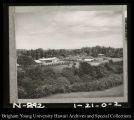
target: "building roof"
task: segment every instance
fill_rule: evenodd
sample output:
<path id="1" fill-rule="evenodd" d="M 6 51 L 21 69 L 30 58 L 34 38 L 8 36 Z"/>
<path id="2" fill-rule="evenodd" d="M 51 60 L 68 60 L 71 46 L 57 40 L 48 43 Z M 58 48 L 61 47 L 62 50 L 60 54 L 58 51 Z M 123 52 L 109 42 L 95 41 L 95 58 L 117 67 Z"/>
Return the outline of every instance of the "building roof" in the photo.
<path id="1" fill-rule="evenodd" d="M 95 59 L 91 56 L 85 56 L 87 57 L 83 57 L 83 59 Z"/>
<path id="2" fill-rule="evenodd" d="M 33 60 L 37 63 L 43 63 L 39 60 Z"/>
<path id="3" fill-rule="evenodd" d="M 105 55 L 103 54 L 97 54 L 100 55 Z"/>
<path id="4" fill-rule="evenodd" d="M 51 57 L 53 58 L 42 58 L 38 60 L 54 60 L 58 58 L 54 57 Z"/>

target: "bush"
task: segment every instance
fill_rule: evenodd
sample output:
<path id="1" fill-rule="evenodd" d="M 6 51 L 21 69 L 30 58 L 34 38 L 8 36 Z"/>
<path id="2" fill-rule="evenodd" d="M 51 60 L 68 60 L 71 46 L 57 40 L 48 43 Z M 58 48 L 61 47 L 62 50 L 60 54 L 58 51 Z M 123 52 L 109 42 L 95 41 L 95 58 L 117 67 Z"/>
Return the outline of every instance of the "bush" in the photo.
<path id="1" fill-rule="evenodd" d="M 51 78 L 47 79 L 46 79 L 43 81 L 42 82 L 43 85 L 39 85 L 34 91 L 33 89 L 33 94 L 32 98 L 44 97 L 52 94 L 58 93 L 62 93 L 69 92 L 69 86 L 70 84 L 68 80 L 64 77 L 60 77 L 56 79 Z"/>
<path id="2" fill-rule="evenodd" d="M 40 79 L 41 80 L 43 76 L 43 71 L 40 67 L 36 66 L 30 66 L 26 68 L 25 69 L 25 70 L 27 74 L 27 76 L 28 76 L 33 80 L 39 80 Z"/>
<path id="3" fill-rule="evenodd" d="M 93 69 L 93 67 L 89 64 L 85 62 L 81 62 L 79 66 L 79 75 L 80 77 L 85 74 L 89 74 L 92 73 Z"/>
<path id="4" fill-rule="evenodd" d="M 32 57 L 30 56 L 20 55 L 22 56 L 18 56 L 17 61 L 18 64 L 24 66 L 32 65 L 35 64 L 35 63 Z"/>
<path id="5" fill-rule="evenodd" d="M 93 80 L 92 76 L 88 75 L 84 74 L 86 75 L 82 75 L 81 78 L 83 82 L 92 82 Z"/>
<path id="6" fill-rule="evenodd" d="M 88 77 L 89 75 L 92 80 L 96 79 L 101 78 L 108 75 L 109 74 L 105 66 L 102 64 L 98 66 L 92 66 L 89 64 L 85 62 L 81 62 L 83 63 L 80 63 L 79 71 L 79 75 L 82 79 L 82 77 L 87 75 Z"/>
<path id="7" fill-rule="evenodd" d="M 57 92 L 64 92 L 62 93 L 68 92 L 70 84 L 70 83 L 66 77 L 60 77 L 56 79 L 57 81 L 56 85 L 58 88 L 57 87 Z"/>
<path id="8" fill-rule="evenodd" d="M 105 67 L 103 66 L 105 65 L 100 65 L 95 67 L 96 69 L 97 74 L 96 77 L 98 79 L 103 77 L 109 75 L 109 73 Z M 94 75 L 93 74 L 93 76 L 94 76 Z"/>
<path id="9" fill-rule="evenodd" d="M 70 83 L 71 84 L 75 83 L 76 82 L 82 82 L 82 81 L 78 75 L 74 75 L 73 70 L 70 68 L 64 68 L 61 74 L 63 76 L 67 78 L 67 79 Z"/>
<path id="10" fill-rule="evenodd" d="M 18 85 L 21 85 L 22 80 L 26 77 L 26 75 L 25 71 L 21 69 L 22 70 L 18 69 L 17 72 L 17 77 Z"/>
<path id="11" fill-rule="evenodd" d="M 46 85 L 41 86 L 35 89 L 34 94 L 34 98 L 38 98 L 47 96 L 48 95 L 52 94 L 52 90 L 54 90 L 54 87 L 51 85 L 46 84 Z"/>
<path id="12" fill-rule="evenodd" d="M 74 69 L 70 68 L 63 68 L 63 71 L 60 73 L 56 73 L 52 70 L 54 69 L 47 68 L 43 66 L 34 66 L 22 67 L 18 68 L 17 72 L 18 86 L 18 94 L 19 98 L 33 98 L 44 97 L 51 94 L 60 93 L 74 92 L 87 91 L 91 91 L 102 90 L 107 89 L 112 87 L 117 86 L 123 83 L 123 75 L 122 77 L 123 70 L 123 66 L 121 62 L 111 63 L 110 64 L 108 63 L 97 66 L 92 66 L 87 63 L 84 63 L 84 62 L 80 64 L 80 67 L 78 71 L 76 73 Z"/>
<path id="13" fill-rule="evenodd" d="M 116 74 L 120 74 L 123 73 L 123 62 L 121 61 L 119 62 L 114 62 L 110 64 L 108 63 L 105 64 L 106 69 L 111 72 Z"/>
<path id="14" fill-rule="evenodd" d="M 23 88 L 25 87 L 19 86 L 18 87 L 18 98 L 21 99 L 27 98 L 27 93 L 25 89 Z"/>
<path id="15" fill-rule="evenodd" d="M 49 68 L 45 68 L 38 66 L 31 66 L 26 68 L 25 69 L 25 70 L 27 74 L 27 76 L 28 76 L 33 80 L 43 80 L 48 77 L 53 77 L 54 79 L 55 75 L 55 74 L 53 70 Z"/>
<path id="16" fill-rule="evenodd" d="M 86 84 L 85 86 L 86 83 L 75 83 L 70 86 L 70 91 L 73 92 L 78 92 L 87 91 L 86 86 L 85 88 Z"/>
<path id="17" fill-rule="evenodd" d="M 34 96 L 34 91 L 37 87 L 41 86 L 42 82 L 39 80 L 36 81 L 31 79 L 32 78 L 26 77 L 20 81 L 18 81 L 18 85 L 23 87 L 23 89 L 24 87 L 27 94 L 27 98 L 33 98 Z"/>
<path id="18" fill-rule="evenodd" d="M 70 86 L 70 91 L 75 92 L 80 92 L 84 91 L 82 92 L 90 91 L 94 91 L 107 89 L 115 86 L 121 85 L 123 83 L 123 79 L 122 75 L 118 75 L 114 74 L 107 77 L 103 78 L 102 78 L 98 80 L 90 82 L 79 83 L 75 83 Z"/>

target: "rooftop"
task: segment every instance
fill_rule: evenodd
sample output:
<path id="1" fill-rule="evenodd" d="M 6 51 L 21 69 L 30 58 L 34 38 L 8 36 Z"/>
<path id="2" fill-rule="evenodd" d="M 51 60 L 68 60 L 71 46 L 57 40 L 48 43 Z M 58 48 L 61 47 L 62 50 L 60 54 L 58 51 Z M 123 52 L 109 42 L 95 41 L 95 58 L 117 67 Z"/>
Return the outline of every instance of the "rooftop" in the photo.
<path id="1" fill-rule="evenodd" d="M 41 63 L 41 61 L 39 60 L 33 60 L 37 63 Z"/>
<path id="2" fill-rule="evenodd" d="M 100 55 L 105 55 L 103 54 L 97 54 Z"/>
<path id="3" fill-rule="evenodd" d="M 43 58 L 45 57 L 42 58 L 38 60 L 53 60 L 58 59 L 56 57 L 48 58 Z"/>

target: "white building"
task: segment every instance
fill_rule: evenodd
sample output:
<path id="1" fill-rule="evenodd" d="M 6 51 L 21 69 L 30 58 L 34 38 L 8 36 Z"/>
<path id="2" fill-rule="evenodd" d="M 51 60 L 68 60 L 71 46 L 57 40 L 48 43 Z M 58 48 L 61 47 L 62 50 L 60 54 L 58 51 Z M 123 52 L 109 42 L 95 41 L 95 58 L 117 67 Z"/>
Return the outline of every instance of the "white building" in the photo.
<path id="1" fill-rule="evenodd" d="M 39 64 L 43 64 L 47 65 L 48 64 L 52 64 L 59 63 L 59 59 L 55 57 L 51 57 L 53 58 L 41 58 L 37 60 L 34 60 L 35 62 Z"/>
<path id="2" fill-rule="evenodd" d="M 90 56 L 91 57 L 87 57 L 83 59 L 85 60 L 83 61 L 88 62 L 94 61 L 94 58 Z"/>
<path id="3" fill-rule="evenodd" d="M 100 62 L 103 62 L 106 58 L 104 54 L 98 54 L 97 60 Z"/>
<path id="4" fill-rule="evenodd" d="M 40 64 L 43 63 L 39 60 L 33 60 L 37 63 Z"/>
<path id="5" fill-rule="evenodd" d="M 104 57 L 106 55 L 102 54 L 98 54 L 98 57 Z"/>
<path id="6" fill-rule="evenodd" d="M 89 62 L 93 61 L 95 59 L 91 58 L 88 58 L 90 59 L 84 59 L 84 61 Z"/>

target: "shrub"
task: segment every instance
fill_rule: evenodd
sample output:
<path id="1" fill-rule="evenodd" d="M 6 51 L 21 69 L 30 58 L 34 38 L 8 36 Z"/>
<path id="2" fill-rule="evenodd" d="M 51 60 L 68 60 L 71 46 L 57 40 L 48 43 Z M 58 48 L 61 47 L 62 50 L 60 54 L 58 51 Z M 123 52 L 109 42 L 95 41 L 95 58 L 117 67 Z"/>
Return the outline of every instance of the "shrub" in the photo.
<path id="1" fill-rule="evenodd" d="M 33 80 L 43 80 L 48 77 L 53 77 L 54 79 L 55 75 L 55 74 L 53 70 L 49 68 L 45 68 L 38 66 L 31 66 L 26 68 L 25 69 L 25 70 L 27 74 L 27 76 L 28 76 Z"/>
<path id="2" fill-rule="evenodd" d="M 123 73 L 123 62 L 121 61 L 119 62 L 114 62 L 110 64 L 108 63 L 105 64 L 106 69 L 111 72 L 116 74 L 120 74 Z"/>
<path id="3" fill-rule="evenodd" d="M 103 78 L 102 78 L 98 80 L 90 82 L 76 83 L 72 84 L 70 87 L 70 91 L 74 92 L 78 92 L 85 91 L 83 92 L 90 91 L 94 91 L 107 89 L 112 87 L 117 86 L 123 83 L 123 80 L 122 75 L 113 74 L 107 77 Z"/>
<path id="4" fill-rule="evenodd" d="M 64 68 L 61 74 L 63 76 L 67 78 L 67 79 L 70 83 L 71 84 L 75 83 L 76 82 L 81 82 L 82 81 L 78 75 L 74 75 L 73 70 L 70 68 Z"/>
<path id="5" fill-rule="evenodd" d="M 51 78 L 47 79 L 46 79 L 41 83 L 45 85 L 39 86 L 33 91 L 33 97 L 32 95 L 33 98 L 44 97 L 52 94 L 59 93 L 64 93 L 69 91 L 69 86 L 70 84 L 68 80 L 64 77 L 60 77 L 56 79 Z"/>
<path id="6" fill-rule="evenodd" d="M 41 80 L 43 76 L 43 71 L 40 67 L 36 66 L 32 66 L 25 68 L 25 70 L 27 74 L 27 76 L 28 76 L 33 80 L 39 80 L 40 79 Z"/>
<path id="7" fill-rule="evenodd" d="M 63 68 L 62 72 L 60 73 L 56 73 L 52 70 L 54 69 L 47 68 L 43 66 L 35 66 L 21 67 L 22 69 L 19 68 L 17 71 L 18 86 L 19 86 L 18 90 L 18 94 L 19 98 L 33 98 L 44 97 L 51 94 L 60 93 L 74 92 L 87 91 L 91 91 L 102 90 L 107 89 L 112 87 L 117 86 L 123 83 L 123 78 L 122 74 L 123 70 L 123 66 L 121 62 L 114 63 L 114 62 L 109 64 L 109 63 L 104 64 L 97 66 L 92 66 L 87 63 L 82 62 L 80 65 L 79 72 L 78 73 L 72 68 Z"/>
<path id="8" fill-rule="evenodd" d="M 47 84 L 52 85 L 57 83 L 56 79 L 55 79 L 51 77 L 46 77 L 45 79 L 44 77 L 43 84 Z"/>
<path id="9" fill-rule="evenodd" d="M 102 64 L 98 66 L 92 66 L 89 64 L 85 62 L 81 62 L 83 63 L 80 63 L 79 72 L 79 76 L 82 77 L 86 75 L 90 76 L 92 80 L 96 79 L 101 78 L 108 75 L 108 72 L 104 65 Z"/>
<path id="10" fill-rule="evenodd" d="M 25 87 L 19 86 L 18 87 L 18 98 L 21 99 L 27 98 L 27 93 L 25 89 L 23 88 Z"/>
<path id="11" fill-rule="evenodd" d="M 57 92 L 67 92 L 69 88 L 70 84 L 70 83 L 66 77 L 60 77 L 56 79 L 58 80 L 57 81 L 56 86 L 58 86 Z"/>
<path id="12" fill-rule="evenodd" d="M 46 85 L 41 86 L 35 89 L 34 92 L 34 98 L 44 97 L 48 95 L 52 94 L 52 90 L 55 88 L 51 85 L 46 84 Z"/>
<path id="13" fill-rule="evenodd" d="M 96 70 L 97 74 L 96 78 L 99 79 L 97 78 L 101 78 L 108 75 L 109 73 L 105 67 L 103 66 L 105 65 L 98 65 L 100 66 L 96 66 Z"/>
<path id="14" fill-rule="evenodd" d="M 87 91 L 86 86 L 85 88 L 86 84 L 85 86 L 86 83 L 75 83 L 70 86 L 70 91 L 73 92 L 78 92 Z"/>
<path id="15" fill-rule="evenodd" d="M 79 75 L 80 77 L 85 74 L 89 74 L 92 73 L 93 69 L 93 67 L 89 64 L 85 62 L 81 62 L 79 66 Z"/>
<path id="16" fill-rule="evenodd" d="M 59 77 L 59 79 L 58 77 L 56 81 L 58 82 L 55 84 L 61 85 L 65 85 L 63 86 L 70 85 L 70 83 L 66 77 Z"/>
<path id="17" fill-rule="evenodd" d="M 92 82 L 93 80 L 92 76 L 88 75 L 84 74 L 86 75 L 82 75 L 81 78 L 83 82 Z"/>
<path id="18" fill-rule="evenodd" d="M 22 56 L 18 56 L 17 61 L 18 64 L 23 66 L 27 66 L 30 65 L 35 64 L 35 63 L 32 57 L 30 56 L 20 55 Z"/>
<path id="19" fill-rule="evenodd" d="M 33 98 L 34 96 L 34 91 L 37 87 L 41 86 L 41 81 L 37 80 L 37 81 L 30 79 L 32 78 L 26 77 L 17 83 L 19 84 L 17 85 L 21 85 L 24 89 L 25 88 L 26 93 L 27 91 L 27 98 Z"/>
<path id="20" fill-rule="evenodd" d="M 21 85 L 22 80 L 26 77 L 26 75 L 25 71 L 24 71 L 21 69 L 22 70 L 18 69 L 17 72 L 17 77 L 18 85 Z"/>

